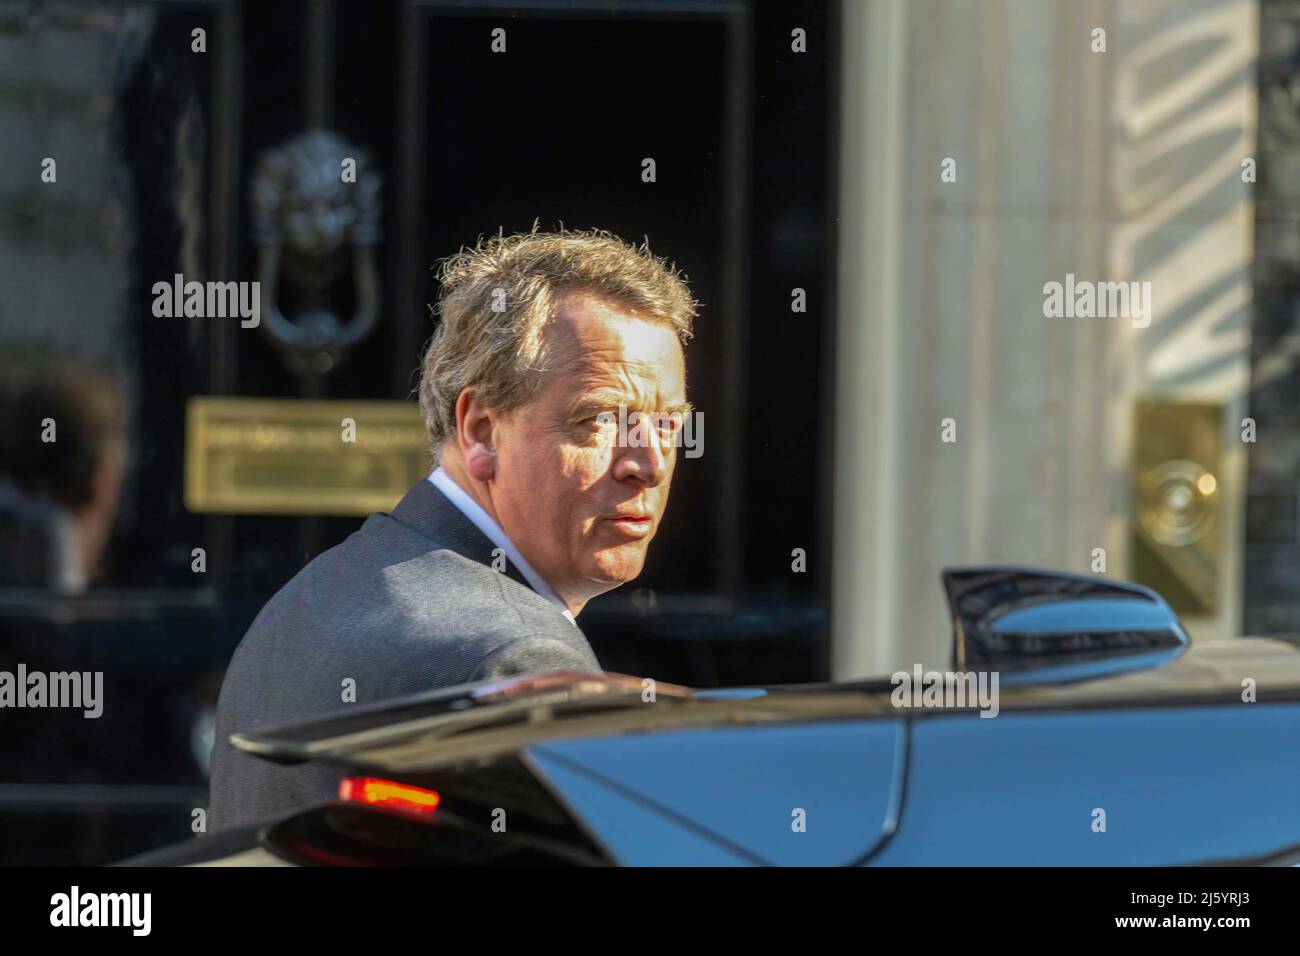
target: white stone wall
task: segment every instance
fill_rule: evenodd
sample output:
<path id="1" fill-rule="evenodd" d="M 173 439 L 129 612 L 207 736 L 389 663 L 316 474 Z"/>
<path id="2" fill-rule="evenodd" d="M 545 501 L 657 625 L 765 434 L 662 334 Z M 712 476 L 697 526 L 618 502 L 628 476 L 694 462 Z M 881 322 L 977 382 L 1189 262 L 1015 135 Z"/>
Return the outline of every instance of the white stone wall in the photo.
<path id="1" fill-rule="evenodd" d="M 1224 401 L 1239 421 L 1248 379 L 1252 187 L 1240 180 L 1240 161 L 1253 152 L 1258 14 L 1254 0 L 1119 3 L 1094 0 L 851 0 L 844 7 L 833 669 L 839 679 L 946 661 L 951 639 L 938 571 L 952 564 L 1004 563 L 1089 572 L 1093 548 L 1105 547 L 1110 575 L 1128 574 L 1130 425 L 1134 402 L 1145 396 L 1169 396 Z M 1146 329 L 1124 319 L 1043 317 L 1043 285 L 1069 274 L 1094 281 L 1151 281 L 1153 313 Z M 1237 442 L 1224 483 L 1229 543 L 1218 618 L 1191 623 L 1193 633 L 1233 633 L 1240 613 L 1240 517 L 1244 500 L 1244 457 Z M 944 418 L 956 421 L 956 444 L 939 440 Z M 957 182 L 941 182 L 941 162 L 955 159 Z M 1105 29 L 1106 52 L 1093 52 L 1095 28 Z"/>

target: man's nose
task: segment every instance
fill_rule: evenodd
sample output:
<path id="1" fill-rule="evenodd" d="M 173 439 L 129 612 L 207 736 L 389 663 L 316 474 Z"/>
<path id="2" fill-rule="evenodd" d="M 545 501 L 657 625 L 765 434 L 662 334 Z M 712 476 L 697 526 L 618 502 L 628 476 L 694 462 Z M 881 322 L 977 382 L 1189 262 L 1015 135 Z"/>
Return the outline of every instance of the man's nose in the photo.
<path id="1" fill-rule="evenodd" d="M 614 469 L 615 477 L 620 480 L 631 478 L 641 481 L 651 487 L 658 485 L 665 478 L 673 448 L 670 441 L 665 441 L 657 429 L 647 425 L 633 431 L 626 446 L 616 449 L 617 456 Z"/>

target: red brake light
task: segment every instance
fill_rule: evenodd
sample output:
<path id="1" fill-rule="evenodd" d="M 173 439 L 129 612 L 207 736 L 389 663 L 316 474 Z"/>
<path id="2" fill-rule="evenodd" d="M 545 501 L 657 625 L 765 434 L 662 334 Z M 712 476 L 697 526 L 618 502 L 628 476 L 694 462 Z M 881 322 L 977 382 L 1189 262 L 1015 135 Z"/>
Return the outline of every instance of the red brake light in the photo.
<path id="1" fill-rule="evenodd" d="M 360 777 L 347 777 L 340 782 L 339 795 L 341 800 L 403 811 L 427 816 L 434 813 L 441 800 L 439 792 L 379 778 Z"/>

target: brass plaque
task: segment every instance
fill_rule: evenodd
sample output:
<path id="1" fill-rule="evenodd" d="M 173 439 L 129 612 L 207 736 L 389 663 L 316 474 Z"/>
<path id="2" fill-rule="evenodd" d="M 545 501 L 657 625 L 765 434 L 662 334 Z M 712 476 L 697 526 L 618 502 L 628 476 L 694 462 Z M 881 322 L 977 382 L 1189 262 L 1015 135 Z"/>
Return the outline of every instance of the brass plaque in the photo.
<path id="1" fill-rule="evenodd" d="M 1223 405 L 1164 400 L 1145 400 L 1137 402 L 1135 427 L 1136 445 L 1133 460 L 1133 578 L 1159 592 L 1177 613 L 1191 615 L 1217 614 L 1222 552 Z"/>
<path id="2" fill-rule="evenodd" d="M 389 509 L 431 469 L 423 420 L 417 404 L 395 401 L 308 400 L 195 397 L 188 401 L 185 458 L 185 505 L 190 511 L 204 513 L 362 516 Z"/>

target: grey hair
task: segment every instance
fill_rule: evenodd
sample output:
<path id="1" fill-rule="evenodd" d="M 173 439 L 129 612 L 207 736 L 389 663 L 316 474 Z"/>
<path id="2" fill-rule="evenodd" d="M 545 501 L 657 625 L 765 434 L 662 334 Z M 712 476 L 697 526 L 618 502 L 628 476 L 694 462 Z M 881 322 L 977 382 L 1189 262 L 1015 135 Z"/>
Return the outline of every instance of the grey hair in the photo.
<path id="1" fill-rule="evenodd" d="M 636 247 L 602 229 L 539 233 L 535 223 L 532 232 L 493 236 L 442 261 L 437 272 L 441 287 L 437 311 L 441 321 L 423 358 L 419 397 L 434 461 L 456 430 L 455 404 L 464 388 L 475 387 L 483 404 L 504 412 L 518 407 L 535 395 L 548 365 L 543 331 L 562 295 L 579 291 L 624 307 L 640 318 L 672 328 L 683 343 L 689 339 L 698 304 L 692 298 L 685 277 L 674 265 L 651 254 L 648 242 Z"/>

